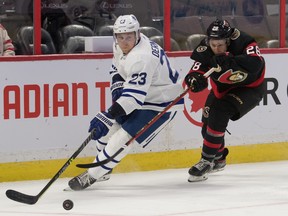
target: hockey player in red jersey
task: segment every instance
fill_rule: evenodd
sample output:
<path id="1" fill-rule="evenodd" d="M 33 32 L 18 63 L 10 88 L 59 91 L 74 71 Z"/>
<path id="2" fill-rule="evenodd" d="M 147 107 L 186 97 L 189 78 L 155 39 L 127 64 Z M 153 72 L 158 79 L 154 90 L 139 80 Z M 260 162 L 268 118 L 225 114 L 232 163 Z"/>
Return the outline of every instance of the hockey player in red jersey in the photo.
<path id="1" fill-rule="evenodd" d="M 225 146 L 224 137 L 229 120 L 236 121 L 257 106 L 262 99 L 264 92 L 263 84 L 265 71 L 265 63 L 264 59 L 261 55 L 259 48 L 254 38 L 239 30 L 231 27 L 227 21 L 218 19 L 211 23 L 207 30 L 207 37 L 203 39 L 193 52 L 190 58 L 195 61 L 189 73 L 185 76 L 185 82 L 192 92 L 199 92 L 208 87 L 208 80 L 202 75 L 211 68 L 221 66 L 220 72 L 213 72 L 210 77 L 211 90 L 208 96 L 203 110 L 202 119 L 203 124 L 202 128 L 203 144 L 201 156 L 201 160 L 189 169 L 189 182 L 202 181 L 207 179 L 210 172 L 223 170 L 226 164 L 226 157 L 228 154 L 228 150 Z"/>

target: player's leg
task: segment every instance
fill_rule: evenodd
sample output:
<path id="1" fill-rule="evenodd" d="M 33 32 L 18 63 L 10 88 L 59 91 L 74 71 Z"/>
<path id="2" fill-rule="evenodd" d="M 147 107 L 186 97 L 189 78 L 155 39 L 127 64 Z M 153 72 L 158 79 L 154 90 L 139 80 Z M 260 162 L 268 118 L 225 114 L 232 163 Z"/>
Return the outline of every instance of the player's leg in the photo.
<path id="1" fill-rule="evenodd" d="M 155 135 L 154 134 L 155 130 L 157 132 L 160 127 L 161 129 L 164 124 L 170 120 L 171 113 L 166 113 L 162 116 L 149 128 L 131 144 L 128 146 L 124 145 L 133 137 L 151 120 L 156 116 L 159 112 L 148 110 L 137 110 L 132 113 L 129 116 L 118 131 L 110 138 L 106 147 L 96 156 L 95 162 L 102 161 L 115 154 L 121 147 L 125 149 L 111 161 L 104 165 L 94 168 L 90 168 L 88 171 L 93 178 L 97 179 L 105 174 L 111 170 L 120 163 L 120 162 L 129 152 L 131 148 L 134 143 L 140 144 L 145 141 L 149 142 Z"/>
<path id="2" fill-rule="evenodd" d="M 231 119 L 235 121 L 239 119 L 254 108 L 261 100 L 263 96 L 264 88 L 265 87 L 262 85 L 255 89 L 252 89 L 248 88 L 243 91 L 240 89 L 232 90 L 224 99 L 231 102 L 232 103 L 236 106 L 238 107 L 238 112 L 234 117 L 233 115 Z M 218 151 L 215 157 L 214 163 L 213 172 L 223 170 L 226 165 L 226 158 L 229 153 L 229 152 L 228 148 L 225 148 L 224 139 L 221 147 Z M 239 106 L 239 102 L 238 102 L 240 98 L 244 99 L 244 101 L 242 101 L 242 106 Z M 236 101 L 234 100 L 235 98 L 236 96 Z"/>
<path id="3" fill-rule="evenodd" d="M 259 86 L 259 87 L 255 89 L 251 88 L 246 88 L 236 89 L 229 92 L 225 97 L 220 100 L 215 98 L 211 100 L 213 96 L 209 95 L 203 114 L 204 121 L 207 124 L 202 132 L 204 137 L 202 152 L 202 157 L 200 162 L 192 167 L 189 171 L 190 176 L 188 180 L 189 182 L 206 180 L 209 172 L 214 168 L 215 170 L 219 170 L 226 165 L 226 157 L 228 154 L 228 149 L 224 147 L 224 136 L 229 120 L 230 119 L 234 121 L 239 119 L 255 107 L 261 100 L 263 96 L 263 86 Z"/>
<path id="4" fill-rule="evenodd" d="M 218 150 L 216 154 L 215 158 L 213 162 L 214 163 L 213 168 L 211 171 L 212 172 L 222 171 L 226 165 L 226 158 L 229 152 L 228 148 L 225 147 L 225 141 L 224 138 L 220 148 Z M 203 117 L 204 119 L 202 120 L 203 124 L 201 132 L 202 134 L 203 139 L 205 138 L 207 130 L 207 119 Z"/>
<path id="5" fill-rule="evenodd" d="M 230 103 L 224 100 L 220 100 L 216 98 L 213 94 L 210 94 L 207 99 L 203 113 L 202 121 L 204 123 L 202 128 L 203 144 L 201 156 L 201 160 L 196 164 L 189 169 L 189 173 L 190 175 L 188 180 L 189 182 L 202 181 L 208 179 L 208 173 L 213 169 L 215 157 L 220 149 L 224 147 L 224 139 L 225 131 L 231 116 L 235 115 L 237 109 Z"/>
<path id="6" fill-rule="evenodd" d="M 119 128 L 110 138 L 107 144 L 102 151 L 98 153 L 98 154 L 93 162 L 96 162 L 104 160 L 116 153 L 120 148 L 124 148 L 124 150 L 119 154 L 110 162 L 106 164 L 99 167 L 91 168 L 85 171 L 81 174 L 73 178 L 68 182 L 69 186 L 72 190 L 82 190 L 88 187 L 94 183 L 96 182 L 108 173 L 111 172 L 114 167 L 119 163 L 121 159 L 127 155 L 132 145 L 126 146 L 125 144 L 131 137 L 128 133 L 121 128 Z"/>
<path id="7" fill-rule="evenodd" d="M 109 131 L 106 136 L 102 137 L 96 141 L 96 147 L 97 151 L 96 155 L 97 155 L 104 149 L 108 142 L 108 141 L 111 137 L 121 126 L 120 127 L 119 123 L 115 123 Z M 109 180 L 111 176 L 112 170 L 110 170 L 110 171 L 101 177 L 96 180 L 96 182 L 105 181 Z"/>
<path id="8" fill-rule="evenodd" d="M 226 165 L 226 158 L 229 153 L 229 152 L 228 148 L 224 147 L 225 146 L 223 142 L 223 145 L 218 151 L 213 162 L 214 164 L 213 168 L 211 172 L 216 172 L 224 170 L 224 169 Z"/>
<path id="9" fill-rule="evenodd" d="M 210 108 L 209 115 L 209 119 L 205 135 L 203 139 L 203 144 L 201 156 L 201 160 L 196 164 L 189 169 L 190 176 L 188 180 L 189 182 L 200 181 L 206 180 L 208 177 L 208 173 L 213 169 L 214 165 L 214 160 L 216 155 L 224 142 L 225 130 L 229 121 L 230 117 L 236 112 L 235 108 L 225 101 L 216 99 L 213 104 Z"/>
<path id="10" fill-rule="evenodd" d="M 167 113 L 162 116 L 148 129 L 137 139 L 128 146 L 125 145 L 132 137 L 152 119 L 158 114 L 158 112 L 147 110 L 137 110 L 130 114 L 128 119 L 123 123 L 122 127 L 113 134 L 104 148 L 96 157 L 95 162 L 102 161 L 110 157 L 116 153 L 119 149 L 123 148 L 124 150 L 119 154 L 111 161 L 104 165 L 98 167 L 90 168 L 82 174 L 70 180 L 69 183 L 70 188 L 74 190 L 82 190 L 86 188 L 95 182 L 120 163 L 120 162 L 129 152 L 131 148 L 134 143 L 138 143 L 150 136 L 151 134 L 167 121 L 168 121 L 171 113 Z M 152 127 L 155 130 L 151 130 Z"/>
<path id="11" fill-rule="evenodd" d="M 264 85 L 260 85 L 259 87 L 253 89 L 249 88 L 248 88 L 243 91 L 241 90 L 243 89 L 236 89 L 231 91 L 224 99 L 231 102 L 232 103 L 236 106 L 237 106 L 238 113 L 230 118 L 235 121 L 239 119 L 250 111 L 259 104 L 263 97 L 264 89 Z M 214 162 L 213 172 L 223 170 L 226 165 L 226 158 L 230 151 L 226 148 L 224 142 L 223 144 L 216 154 Z M 242 98 L 244 100 L 241 102 Z M 239 98 L 240 100 L 240 105 L 239 102 Z"/>
<path id="12" fill-rule="evenodd" d="M 110 179 L 110 175 L 112 171 L 112 170 L 108 172 L 104 175 L 97 179 L 91 178 L 86 169 L 86 171 L 83 172 L 69 181 L 69 185 L 76 181 L 79 185 L 81 182 L 82 186 L 80 187 L 87 187 L 95 182 L 106 181 Z M 108 141 L 111 137 L 121 126 L 116 122 L 117 123 L 114 123 L 107 134 L 99 139 L 100 140 L 96 140 L 96 151 L 97 149 L 96 155 L 97 155 L 104 149 L 108 142 Z"/>

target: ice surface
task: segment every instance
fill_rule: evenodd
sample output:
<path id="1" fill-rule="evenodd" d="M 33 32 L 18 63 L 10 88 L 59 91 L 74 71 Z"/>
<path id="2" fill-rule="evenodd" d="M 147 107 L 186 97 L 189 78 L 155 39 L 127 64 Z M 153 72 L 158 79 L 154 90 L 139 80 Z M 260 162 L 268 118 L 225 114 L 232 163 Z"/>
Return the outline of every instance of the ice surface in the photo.
<path id="1" fill-rule="evenodd" d="M 110 181 L 96 183 L 91 187 L 83 191 L 63 191 L 67 186 L 68 179 L 64 178 L 58 179 L 44 194 L 35 205 L 29 205 L 16 202 L 11 200 L 6 197 L 5 193 L 7 189 L 12 189 L 30 195 L 37 195 L 50 180 L 0 183 L 0 216 L 45 216 L 49 215 L 96 216 L 190 216 L 267 216 L 288 216 L 288 161 L 227 165 L 224 171 L 216 173 L 210 175 L 207 181 L 194 183 L 187 183 L 188 173 L 188 169 L 174 169 L 144 172 L 117 174 L 112 174 Z M 63 209 L 62 204 L 65 199 L 71 199 L 74 203 L 74 208 L 69 211 Z"/>

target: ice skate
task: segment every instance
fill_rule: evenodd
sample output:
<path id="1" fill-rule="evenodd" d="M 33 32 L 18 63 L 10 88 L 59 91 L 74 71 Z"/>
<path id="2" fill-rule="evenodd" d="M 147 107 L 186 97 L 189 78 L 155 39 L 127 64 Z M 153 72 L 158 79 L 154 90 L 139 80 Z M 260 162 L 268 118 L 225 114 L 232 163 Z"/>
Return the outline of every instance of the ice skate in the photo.
<path id="1" fill-rule="evenodd" d="M 226 148 L 225 149 L 224 147 L 223 154 L 219 159 L 215 159 L 214 161 L 214 165 L 212 171 L 211 169 L 211 173 L 214 172 L 216 172 L 224 170 L 224 169 L 226 165 L 226 158 L 229 152 L 230 151 Z"/>
<path id="2" fill-rule="evenodd" d="M 83 190 L 88 187 L 92 185 L 93 183 L 97 182 L 106 181 L 110 179 L 110 177 L 112 170 L 98 179 L 94 179 L 93 177 L 89 175 L 88 171 L 86 171 L 75 177 L 71 179 L 68 183 L 69 187 L 73 190 L 76 191 Z"/>
<path id="3" fill-rule="evenodd" d="M 190 168 L 188 172 L 190 175 L 188 179 L 188 182 L 194 182 L 203 181 L 207 179 L 208 178 L 208 174 L 212 169 L 214 164 L 211 162 L 202 158 L 199 162 Z"/>

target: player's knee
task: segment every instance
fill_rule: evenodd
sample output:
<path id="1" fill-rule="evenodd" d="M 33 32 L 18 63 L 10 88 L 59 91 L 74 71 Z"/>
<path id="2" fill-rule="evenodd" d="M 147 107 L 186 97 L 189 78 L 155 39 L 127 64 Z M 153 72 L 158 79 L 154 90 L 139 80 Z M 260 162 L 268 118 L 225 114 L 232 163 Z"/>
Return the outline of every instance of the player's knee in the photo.
<path id="1" fill-rule="evenodd" d="M 115 160 L 120 160 L 130 151 L 130 147 L 131 149 L 133 143 L 127 146 L 125 145 L 132 137 L 122 128 L 120 128 L 117 132 L 113 134 L 109 140 L 107 145 L 105 148 L 106 153 L 110 156 L 114 155 L 120 148 L 124 148 L 124 149 L 116 158 L 115 156 Z"/>
<path id="2" fill-rule="evenodd" d="M 224 100 L 216 100 L 210 108 L 209 114 L 209 118 L 208 123 L 209 127 L 215 130 L 221 131 L 225 131 L 226 128 L 230 119 L 235 115 L 236 115 L 238 111 L 237 110 L 234 106 L 234 105 Z"/>
<path id="3" fill-rule="evenodd" d="M 228 118 L 228 119 L 237 113 L 237 110 L 235 106 L 229 102 L 224 100 L 218 100 L 213 103 L 214 104 L 210 107 L 210 111 L 209 115 L 211 118 L 211 116 L 216 119 Z"/>

